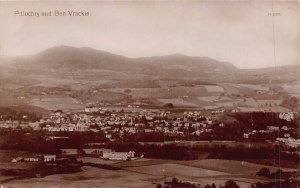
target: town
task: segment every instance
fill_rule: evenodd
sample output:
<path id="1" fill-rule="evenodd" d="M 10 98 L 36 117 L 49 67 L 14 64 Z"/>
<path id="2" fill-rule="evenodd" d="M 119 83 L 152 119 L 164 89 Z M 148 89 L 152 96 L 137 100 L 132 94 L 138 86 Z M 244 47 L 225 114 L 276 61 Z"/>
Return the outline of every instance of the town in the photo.
<path id="1" fill-rule="evenodd" d="M 122 164 L 130 165 L 129 161 L 137 161 L 143 164 L 152 161 L 156 164 L 161 160 L 187 161 L 218 160 L 262 160 L 275 161 L 267 165 L 278 165 L 287 160 L 289 165 L 296 165 L 292 161 L 299 161 L 299 154 L 300 141 L 297 136 L 298 126 L 298 114 L 291 112 L 274 113 L 270 112 L 240 112 L 223 108 L 211 110 L 195 110 L 164 108 L 166 109 L 150 109 L 128 106 L 117 108 L 112 106 L 94 105 L 90 104 L 80 111 L 67 112 L 56 110 L 41 117 L 31 113 L 21 112 L 17 113 L 2 111 L 0 115 L 0 124 L 2 148 L 9 153 L 9 164 L 18 165 L 29 164 L 28 171 L 8 170 L 2 170 L 2 174 L 24 177 L 42 178 L 54 174 L 68 174 L 77 173 L 86 168 L 91 167 L 101 170 L 108 170 L 114 173 L 118 170 L 124 170 Z M 282 172 L 278 170 L 272 174 L 285 174 L 289 173 L 288 177 L 298 177 L 297 172 Z M 165 181 L 165 184 L 196 185 L 195 183 Z M 262 176 L 271 177 L 270 173 Z M 279 150 L 278 154 L 272 152 Z M 258 173 L 263 172 L 263 167 Z"/>
<path id="2" fill-rule="evenodd" d="M 159 109 L 124 108 L 115 109 L 107 107 L 102 107 L 94 105 L 89 105 L 80 112 L 64 112 L 60 110 L 53 111 L 49 114 L 34 121 L 29 121 L 26 114 L 17 120 L 10 119 L 13 118 L 2 113 L 0 116 L 0 128 L 7 129 L 29 128 L 35 131 L 44 131 L 48 132 L 49 138 L 55 138 L 56 133 L 75 132 L 87 132 L 102 133 L 107 141 L 150 142 L 159 142 L 172 141 L 176 142 L 183 141 L 211 141 L 215 140 L 224 141 L 250 141 L 254 142 L 265 141 L 279 141 L 291 147 L 297 148 L 300 144 L 300 140 L 297 140 L 297 129 L 296 114 L 292 112 L 276 113 L 264 112 L 241 113 L 234 111 L 230 111 L 223 109 L 204 111 L 165 110 Z"/>

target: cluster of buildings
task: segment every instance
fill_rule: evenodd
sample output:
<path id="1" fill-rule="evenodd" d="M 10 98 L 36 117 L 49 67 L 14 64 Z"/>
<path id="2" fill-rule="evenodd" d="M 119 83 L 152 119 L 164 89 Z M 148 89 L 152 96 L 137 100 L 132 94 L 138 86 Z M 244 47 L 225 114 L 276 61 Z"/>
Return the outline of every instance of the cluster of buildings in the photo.
<path id="1" fill-rule="evenodd" d="M 102 159 L 115 160 L 133 160 L 138 159 L 137 156 L 136 156 L 134 151 L 130 151 L 128 152 L 103 152 L 101 159 L 102 157 Z M 141 159 L 144 156 L 140 156 Z"/>
<path id="2" fill-rule="evenodd" d="M 22 156 L 15 158 L 12 159 L 11 162 L 37 162 L 41 161 L 48 162 L 52 162 L 56 161 L 56 155 L 41 155 L 43 156 L 27 157 L 22 157 Z"/>
<path id="3" fill-rule="evenodd" d="M 300 139 L 295 139 L 290 137 L 288 138 L 277 138 L 276 140 L 290 147 L 295 148 L 299 148 L 300 146 Z"/>
<path id="4" fill-rule="evenodd" d="M 295 117 L 293 112 L 282 112 L 279 114 L 279 118 L 282 119 L 283 119 L 290 122 L 290 121 L 294 120 Z"/>
<path id="5" fill-rule="evenodd" d="M 211 128 L 208 127 L 214 122 L 211 118 L 205 117 L 199 112 L 172 113 L 168 111 L 152 110 L 116 110 L 100 109 L 96 107 L 89 107 L 80 113 L 64 113 L 60 111 L 53 112 L 48 116 L 41 119 L 38 123 L 40 127 L 33 127 L 36 128 L 46 130 L 51 132 L 70 131 L 81 131 L 79 132 L 89 131 L 98 132 L 103 131 L 108 139 L 112 139 L 115 134 L 123 135 L 124 134 L 135 134 L 141 132 L 148 133 L 163 132 L 168 135 L 184 135 L 187 130 L 192 128 L 192 134 L 200 134 L 203 132 L 210 132 Z"/>
<path id="6" fill-rule="evenodd" d="M 58 155 L 42 155 L 36 156 L 24 157 L 20 156 L 12 159 L 11 162 L 15 163 L 16 162 L 50 162 L 61 161 L 67 159 L 66 157 L 75 156 L 73 157 L 78 157 L 87 156 L 99 158 L 106 160 L 136 160 L 144 157 L 142 156 L 144 155 L 135 154 L 137 153 L 133 151 L 123 152 L 117 152 L 110 150 L 112 149 L 100 148 L 88 148 L 86 149 L 82 149 L 82 151 L 77 149 L 62 149 L 62 154 Z"/>
<path id="7" fill-rule="evenodd" d="M 267 126 L 267 129 L 263 130 L 251 130 L 244 133 L 243 136 L 246 139 L 250 138 L 251 136 L 255 136 L 260 135 L 260 136 L 262 138 L 266 138 L 262 136 L 261 135 L 271 135 L 273 138 L 274 134 L 280 132 L 280 136 L 284 138 L 289 138 L 291 137 L 290 130 L 292 129 L 286 126 L 279 127 L 277 126 Z"/>
<path id="8" fill-rule="evenodd" d="M 127 108 L 126 110 L 120 109 L 110 109 L 94 106 L 88 106 L 81 112 L 65 113 L 59 110 L 55 111 L 44 117 L 38 122 L 21 122 L 8 120 L 4 121 L 0 121 L 0 128 L 30 127 L 34 130 L 43 130 L 55 133 L 56 132 L 85 132 L 89 131 L 96 132 L 103 132 L 106 138 L 112 141 L 125 135 L 133 135 L 141 133 L 163 133 L 167 136 L 172 136 L 182 138 L 190 136 L 212 135 L 216 126 L 221 128 L 225 126 L 219 118 L 218 120 L 217 115 L 224 113 L 224 110 L 216 110 L 209 113 L 204 113 L 200 111 L 193 111 L 173 112 L 154 109 L 137 109 Z M 284 126 L 280 127 L 276 126 L 267 126 L 266 130 L 250 130 L 243 132 L 244 139 L 259 137 L 268 140 L 268 137 L 264 137 L 264 135 L 274 135 L 272 134 L 279 131 L 284 134 L 279 136 L 280 138 L 287 139 L 291 138 L 290 131 L 291 127 Z M 292 112 L 280 113 L 279 118 L 287 121 L 291 121 L 295 118 Z"/>

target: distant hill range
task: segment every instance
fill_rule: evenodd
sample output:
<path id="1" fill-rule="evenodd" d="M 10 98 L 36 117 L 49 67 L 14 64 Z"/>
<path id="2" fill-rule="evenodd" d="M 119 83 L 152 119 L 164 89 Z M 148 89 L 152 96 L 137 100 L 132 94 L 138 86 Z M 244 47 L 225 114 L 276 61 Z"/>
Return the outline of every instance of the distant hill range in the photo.
<path id="1" fill-rule="evenodd" d="M 7 76 L 33 77 L 36 75 L 46 75 L 50 77 L 61 78 L 72 78 L 81 80 L 112 79 L 120 80 L 125 79 L 165 79 L 188 80 L 200 80 L 214 82 L 244 82 L 248 83 L 255 82 L 270 82 L 274 81 L 279 82 L 293 81 L 299 79 L 300 66 L 286 66 L 274 68 L 253 69 L 251 70 L 240 69 L 227 62 L 222 62 L 206 57 L 197 57 L 175 54 L 165 56 L 161 56 L 137 58 L 130 58 L 123 56 L 117 55 L 107 52 L 85 47 L 79 48 L 64 46 L 56 46 L 31 56 L 14 58 L 0 57 L 0 73 L 6 72 Z"/>

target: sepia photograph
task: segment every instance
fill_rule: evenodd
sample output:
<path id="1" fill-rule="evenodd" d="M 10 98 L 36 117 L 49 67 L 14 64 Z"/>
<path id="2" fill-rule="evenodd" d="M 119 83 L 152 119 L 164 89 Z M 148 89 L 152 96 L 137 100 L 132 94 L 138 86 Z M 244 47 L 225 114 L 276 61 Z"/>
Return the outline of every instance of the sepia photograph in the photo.
<path id="1" fill-rule="evenodd" d="M 0 188 L 300 188 L 300 0 L 259 0 L 114 0 L 24 1 L 0 0 Z"/>

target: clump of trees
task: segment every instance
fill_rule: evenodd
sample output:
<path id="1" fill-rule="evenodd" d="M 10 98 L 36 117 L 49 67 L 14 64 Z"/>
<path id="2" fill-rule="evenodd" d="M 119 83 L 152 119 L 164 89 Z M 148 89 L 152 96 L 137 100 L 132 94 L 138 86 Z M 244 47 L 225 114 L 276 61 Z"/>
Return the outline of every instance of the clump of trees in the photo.
<path id="1" fill-rule="evenodd" d="M 235 181 L 229 180 L 225 182 L 225 184 L 220 186 L 219 188 L 240 188 L 240 187 Z M 210 185 L 210 184 L 205 185 L 204 188 L 217 188 L 217 187 L 214 183 Z"/>
<path id="2" fill-rule="evenodd" d="M 299 187 L 300 183 L 300 181 L 296 180 L 294 181 L 279 181 L 268 183 L 262 183 L 258 182 L 252 185 L 251 184 L 251 188 L 295 188 Z"/>
<path id="3" fill-rule="evenodd" d="M 156 188 L 198 188 L 201 186 L 198 184 L 193 183 L 189 182 L 186 182 L 180 181 L 176 178 L 173 178 L 172 181 L 168 181 L 164 182 L 164 186 L 160 185 L 162 184 L 157 184 Z"/>
<path id="4" fill-rule="evenodd" d="M 131 93 L 131 90 L 129 89 L 125 89 L 124 92 L 127 93 Z"/>
<path id="5" fill-rule="evenodd" d="M 270 169 L 266 168 L 261 168 L 256 174 L 256 175 L 261 176 L 262 176 L 272 179 L 282 180 L 289 181 L 291 176 L 293 175 L 293 172 L 285 172 L 280 169 L 276 170 L 275 172 L 271 172 Z"/>
<path id="6" fill-rule="evenodd" d="M 239 160 L 246 159 L 271 159 L 278 158 L 279 153 L 274 153 L 274 149 L 275 151 L 282 151 L 277 148 L 281 146 L 269 146 L 271 145 L 264 146 L 246 147 L 243 145 L 229 146 L 210 143 L 208 144 L 190 146 L 186 145 L 167 144 L 163 145 L 157 144 L 147 144 L 143 145 L 135 142 L 122 142 L 124 143 L 116 142 L 111 142 L 106 145 L 106 147 L 111 148 L 117 151 L 126 151 L 133 150 L 141 153 L 145 153 L 145 157 L 150 158 L 155 158 L 177 160 L 193 160 L 198 159 L 196 154 L 199 153 L 199 154 L 204 152 L 209 154 L 206 158 L 219 159 Z M 287 154 L 280 152 L 280 159 L 282 160 L 299 161 L 300 157 L 294 154 Z"/>
<path id="7" fill-rule="evenodd" d="M 29 112 L 22 110 L 17 110 L 9 108 L 1 107 L 0 108 L 0 120 L 10 120 L 14 121 L 15 120 L 21 122 L 33 122 L 38 121 L 40 120 L 42 116 L 35 113 Z"/>
<path id="8" fill-rule="evenodd" d="M 235 182 L 231 180 L 228 181 L 227 180 L 224 186 L 220 186 L 220 188 L 240 188 L 240 186 Z"/>
<path id="9" fill-rule="evenodd" d="M 29 151 L 33 152 L 42 153 L 60 153 L 60 150 L 57 144 L 52 140 L 46 140 L 46 133 L 42 131 L 33 131 L 29 129 L 21 129 L 5 130 L 5 129 L 0 131 L 2 133 L 0 134 L 1 140 L 0 149 L 19 150 Z"/>
<path id="10" fill-rule="evenodd" d="M 299 110 L 299 106 L 300 108 L 299 103 L 300 105 L 299 99 L 298 99 L 295 97 L 286 96 L 283 100 L 281 105 L 284 107 L 286 107 L 290 109 L 297 110 Z"/>
<path id="11" fill-rule="evenodd" d="M 216 188 L 216 186 L 213 182 L 210 186 L 210 184 L 205 185 L 204 188 Z"/>
<path id="12" fill-rule="evenodd" d="M 244 113 L 240 112 L 242 113 L 235 113 L 230 115 L 236 118 L 241 128 L 255 130 L 264 130 L 268 128 L 266 127 L 271 125 L 281 127 L 285 126 L 294 128 L 298 128 L 298 124 L 297 119 L 300 118 L 296 116 L 294 120 L 290 122 L 287 121 L 279 118 L 279 113 L 269 112 L 254 112 Z"/>
<path id="13" fill-rule="evenodd" d="M 66 132 L 50 133 L 46 131 L 34 131 L 30 128 L 25 129 L 0 129 L 0 149 L 17 150 L 21 150 L 34 152 L 41 153 L 53 153 L 57 154 L 61 153 L 61 148 L 75 148 L 73 149 L 81 148 L 88 143 L 104 142 L 107 140 L 102 132 L 95 133 L 93 132 Z M 48 139 L 52 136 L 59 137 L 56 139 Z"/>
<path id="14" fill-rule="evenodd" d="M 164 185 L 160 184 L 157 184 L 156 188 L 198 188 L 202 187 L 201 185 L 196 183 L 190 182 L 185 182 L 181 181 L 176 178 L 173 178 L 172 181 L 168 181 L 164 182 Z M 219 186 L 219 188 L 240 188 L 240 187 L 235 181 L 229 180 L 227 181 L 226 181 L 224 185 Z M 214 183 L 210 185 L 210 184 L 205 185 L 204 188 L 217 188 L 217 187 Z"/>
<path id="15" fill-rule="evenodd" d="M 171 103 L 167 103 L 163 105 L 163 108 L 174 108 L 174 105 Z"/>

